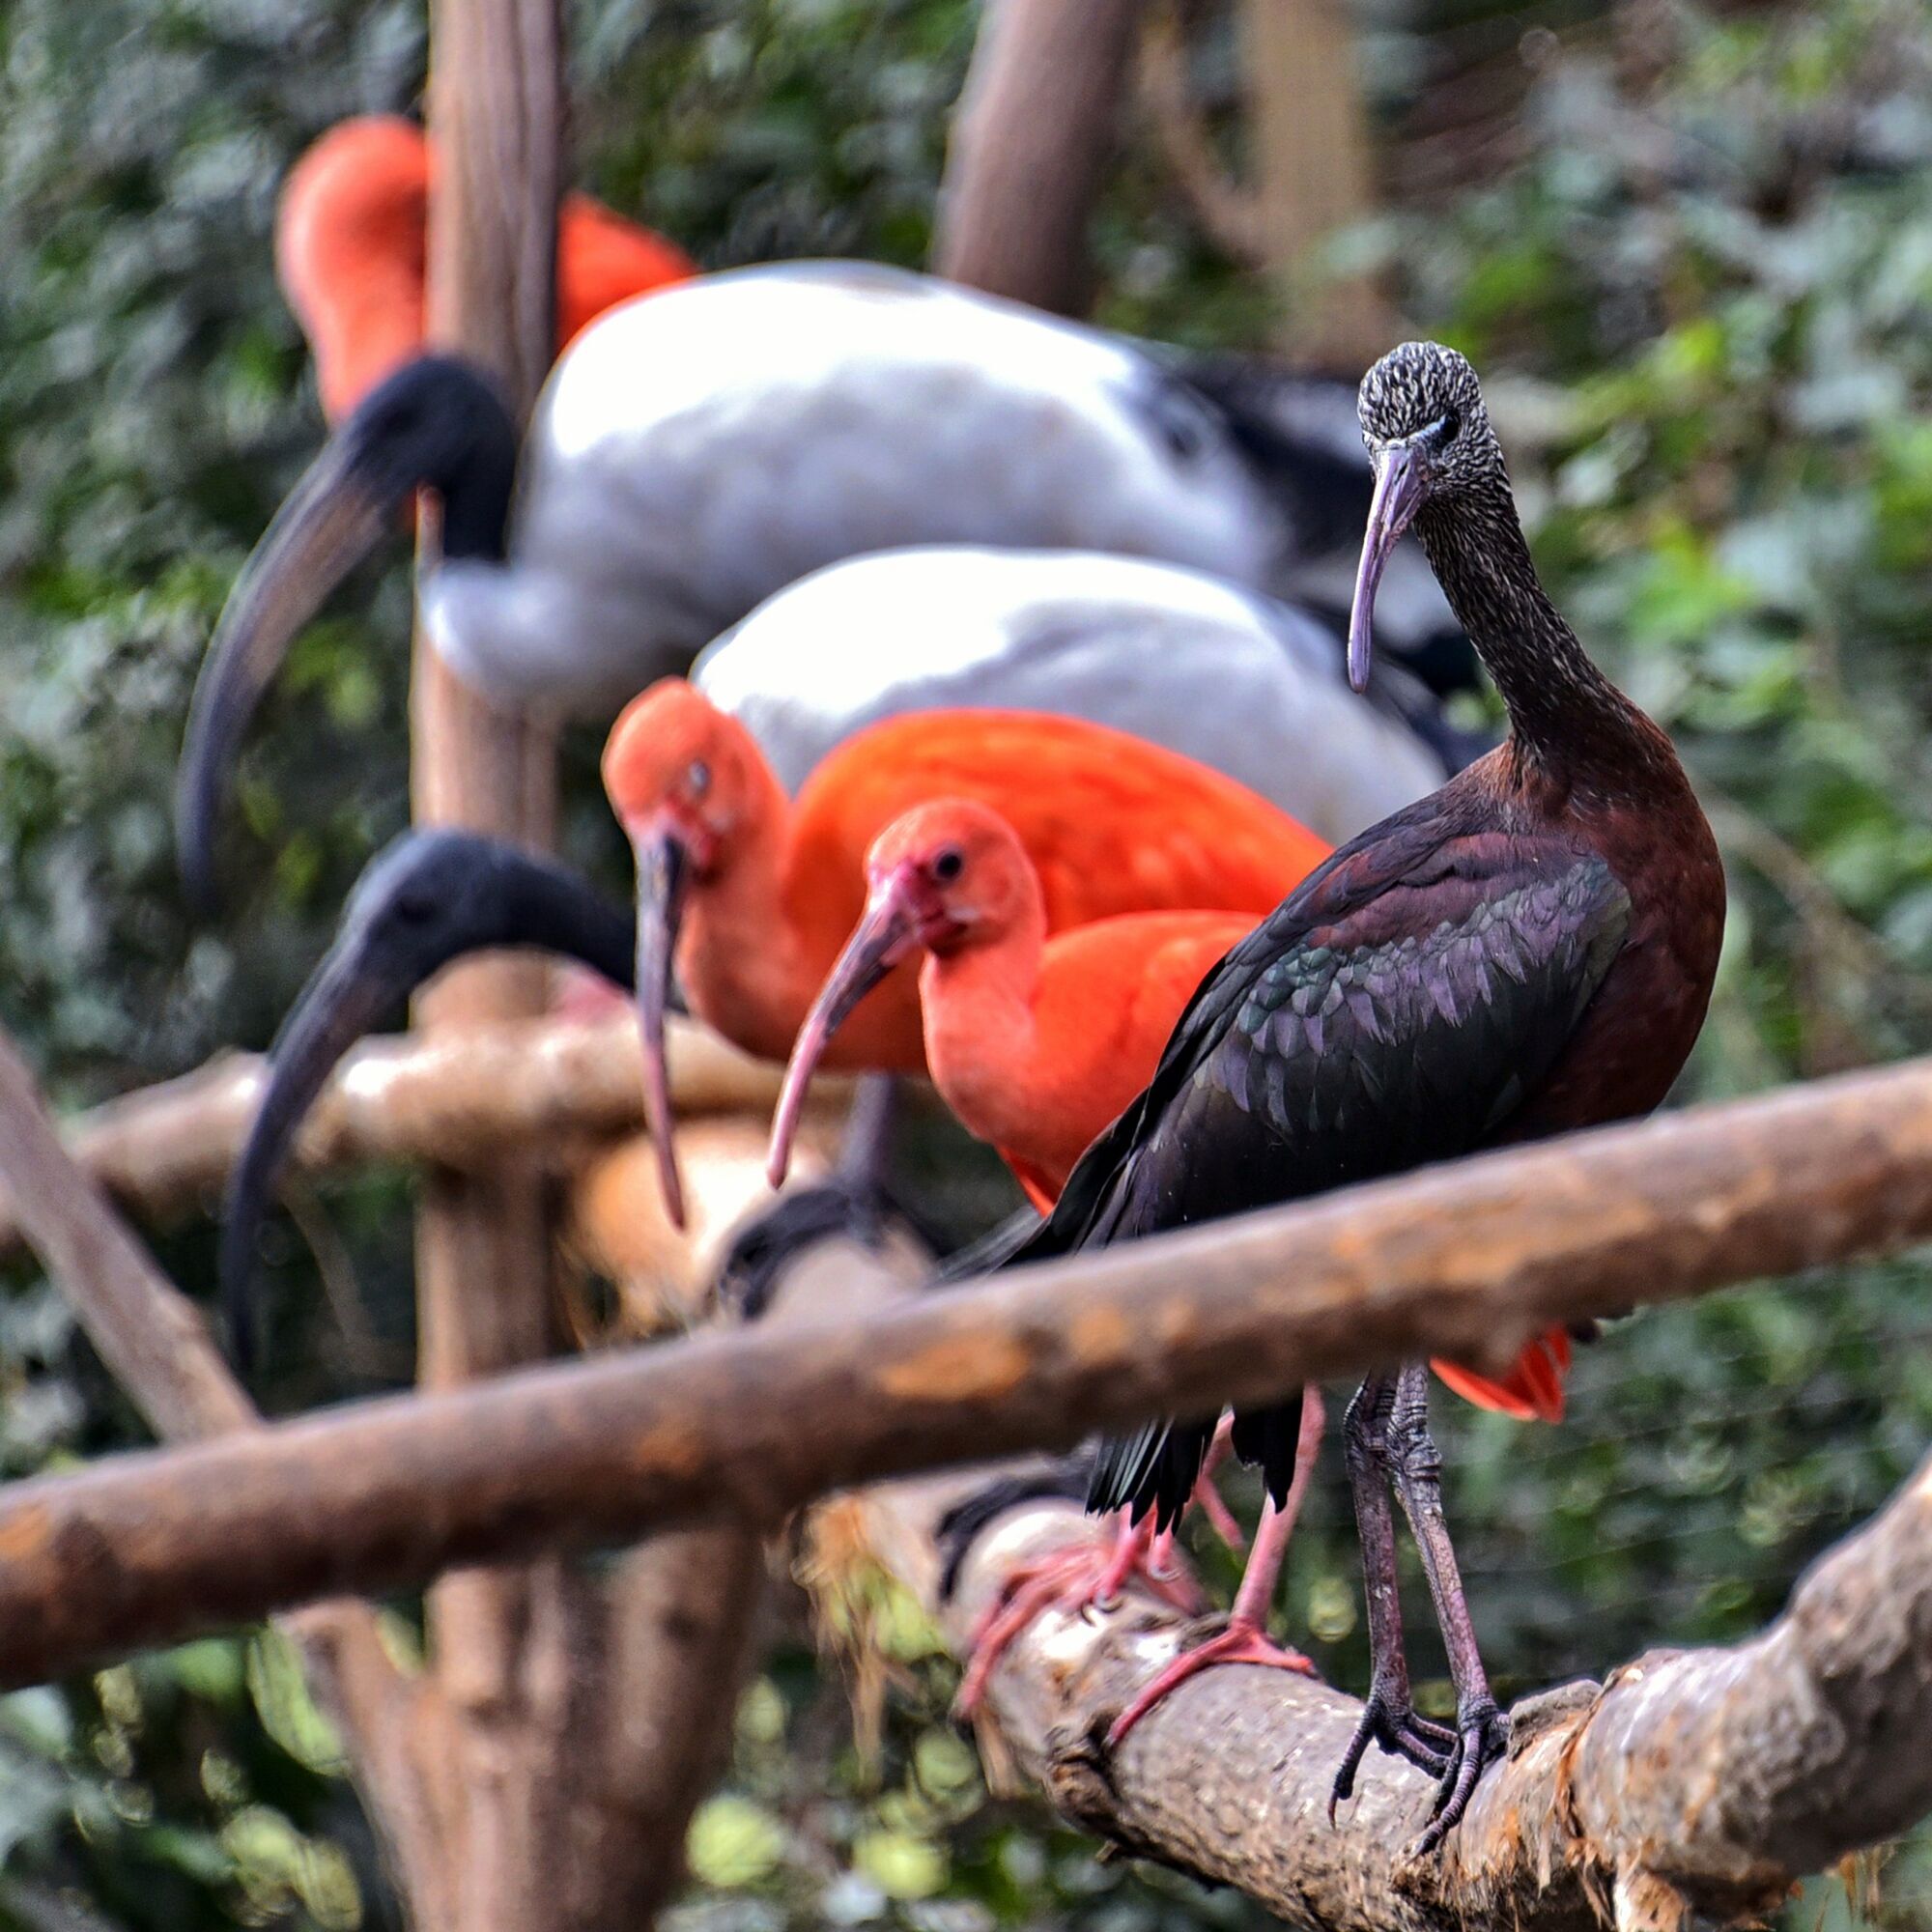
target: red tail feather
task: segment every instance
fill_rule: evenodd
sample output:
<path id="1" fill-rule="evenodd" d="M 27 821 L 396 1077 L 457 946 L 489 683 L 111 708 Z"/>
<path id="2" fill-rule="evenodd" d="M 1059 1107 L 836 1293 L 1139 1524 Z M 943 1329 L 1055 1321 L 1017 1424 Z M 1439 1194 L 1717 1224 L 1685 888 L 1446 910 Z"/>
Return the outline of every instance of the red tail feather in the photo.
<path id="1" fill-rule="evenodd" d="M 1573 1359 L 1569 1334 L 1559 1328 L 1546 1332 L 1526 1346 L 1505 1379 L 1493 1380 L 1449 1361 L 1435 1359 L 1431 1366 L 1447 1386 L 1476 1406 L 1524 1420 L 1562 1421 L 1565 1408 L 1564 1378 Z"/>

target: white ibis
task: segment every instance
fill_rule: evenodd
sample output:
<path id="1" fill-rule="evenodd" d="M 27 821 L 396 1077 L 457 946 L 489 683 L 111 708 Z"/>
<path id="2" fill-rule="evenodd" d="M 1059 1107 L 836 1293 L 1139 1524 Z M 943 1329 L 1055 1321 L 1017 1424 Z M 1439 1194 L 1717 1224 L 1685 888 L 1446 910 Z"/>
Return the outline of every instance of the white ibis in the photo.
<path id="1" fill-rule="evenodd" d="M 464 677 L 501 699 L 559 713 L 607 713 L 788 583 L 820 566 L 867 552 L 933 541 L 1158 556 L 1249 585 L 1287 591 L 1307 581 L 1336 602 L 1365 521 L 1372 480 L 1349 417 L 1351 390 L 1336 381 L 1159 351 L 918 275 L 851 263 L 767 267 L 700 278 L 620 304 L 580 334 L 553 372 L 523 447 L 491 384 L 463 362 L 430 355 L 403 366 L 356 408 L 283 506 L 236 586 L 203 669 L 185 748 L 179 812 L 183 868 L 205 896 L 213 810 L 247 717 L 299 626 L 421 488 L 442 499 L 442 554 L 418 586 L 429 635 Z M 1454 623 L 1417 558 L 1409 579 L 1384 590 L 1384 639 L 1434 656 Z"/>

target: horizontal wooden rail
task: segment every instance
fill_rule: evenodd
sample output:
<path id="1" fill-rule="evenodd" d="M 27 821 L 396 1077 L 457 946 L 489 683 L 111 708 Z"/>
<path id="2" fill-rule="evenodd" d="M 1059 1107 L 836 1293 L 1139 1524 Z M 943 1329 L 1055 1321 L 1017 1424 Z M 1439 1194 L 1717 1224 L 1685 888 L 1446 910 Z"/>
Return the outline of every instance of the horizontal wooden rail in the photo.
<path id="1" fill-rule="evenodd" d="M 1432 1353 L 1500 1365 L 1533 1329 L 1820 1264 L 1894 1251 L 1932 1236 L 1932 1069 L 1923 1062 L 1455 1164 L 1304 1204 L 911 1300 L 881 1315 L 836 1316 L 518 1374 L 448 1394 L 371 1402 L 191 1448 L 115 1458 L 76 1475 L 19 1484 L 0 1496 L 0 1682 L 30 1682 L 102 1655 L 248 1618 L 323 1595 L 413 1585 L 450 1566 L 626 1541 L 669 1524 L 734 1517 L 756 1525 L 826 1492 L 864 1481 L 1071 1442 L 1094 1428 L 1270 1396 L 1306 1380 Z"/>

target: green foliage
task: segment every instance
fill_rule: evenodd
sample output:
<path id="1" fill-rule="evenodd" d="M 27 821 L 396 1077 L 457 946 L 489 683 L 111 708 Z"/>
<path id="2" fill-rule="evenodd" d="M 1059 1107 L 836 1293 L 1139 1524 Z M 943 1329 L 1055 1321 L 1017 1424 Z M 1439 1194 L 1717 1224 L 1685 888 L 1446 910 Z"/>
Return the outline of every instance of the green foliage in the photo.
<path id="1" fill-rule="evenodd" d="M 1510 168 L 1350 239 L 1336 258 L 1380 257 L 1417 324 L 1466 346 L 1485 367 L 1550 586 L 1592 644 L 1677 735 L 1721 825 L 1735 899 L 1719 994 L 1686 1090 L 1720 1095 L 1932 1045 L 1932 781 L 1922 614 L 1932 588 L 1931 35 L 1914 0 L 1827 0 L 1808 8 L 1642 10 L 1669 42 L 1637 50 L 1583 25 L 1539 69 Z M 0 1004 L 64 1101 L 75 1104 L 265 1038 L 322 943 L 349 878 L 404 815 L 403 554 L 307 635 L 243 761 L 224 918 L 197 927 L 175 895 L 167 796 L 188 682 L 231 575 L 321 433 L 298 335 L 273 288 L 269 234 L 278 180 L 306 140 L 345 113 L 409 105 L 421 85 L 422 17 L 398 0 L 7 0 L 0 16 Z M 1488 1656 L 1507 1690 L 1605 1667 L 1647 1644 L 1733 1637 L 1775 1611 L 1800 1567 L 1884 1497 L 1932 1431 L 1925 1266 L 1911 1260 L 1732 1295 L 1619 1325 L 1579 1360 L 1567 1427 L 1532 1431 L 1440 1402 L 1452 1507 Z M 668 229 L 712 266 L 801 253 L 923 259 L 948 114 L 975 25 L 965 0 L 579 0 L 572 31 L 583 185 Z M 127 1928 L 394 1922 L 332 1742 L 278 1644 L 208 1642 L 0 1703 L 0 1927 L 46 1923 L 49 1898 Z M 694 1823 L 690 1932 L 882 1922 L 933 1932 L 1053 1922 L 1124 1932 L 1253 1921 L 1241 1900 L 1115 1864 L 1029 1807 L 996 1802 L 942 1716 L 952 1680 L 903 1605 L 867 1599 L 899 1678 L 876 1758 L 856 1747 L 838 1675 L 781 1650 L 744 1700 L 731 1779 Z M 1267 294 L 1196 234 L 1145 143 L 1134 144 L 1098 225 L 1108 321 L 1199 344 L 1264 340 Z M 134 1427 L 45 1286 L 23 1275 L 0 1303 L 0 1457 L 9 1475 L 129 1440 Z M 1340 1683 L 1360 1684 L 1366 1657 L 1346 1497 L 1332 1466 L 1313 1496 L 1286 1592 L 1287 1625 Z M 327 1201 L 384 1342 L 405 1338 L 408 1256 L 395 1183 L 371 1177 Z M 294 1404 L 355 1384 L 298 1237 L 272 1256 Z M 1865 1899 L 1820 1880 L 1792 1910 L 1791 1925 L 1932 1924 L 1932 1852 L 1916 1843 Z M 1434 13 L 1375 33 L 1372 66 L 1398 93 L 1426 64 Z M 569 840 L 586 863 L 615 858 L 578 744 Z M 185 1280 L 208 1277 L 208 1231 L 191 1228 L 164 1251 Z M 1417 1640 L 1426 1696 L 1442 1703 L 1441 1659 Z"/>

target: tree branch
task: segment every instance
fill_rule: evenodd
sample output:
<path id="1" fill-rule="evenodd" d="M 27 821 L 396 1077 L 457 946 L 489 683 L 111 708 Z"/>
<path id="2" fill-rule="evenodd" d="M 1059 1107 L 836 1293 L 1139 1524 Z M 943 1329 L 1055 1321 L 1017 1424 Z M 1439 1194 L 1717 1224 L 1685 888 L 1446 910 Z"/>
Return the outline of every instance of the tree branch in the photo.
<path id="1" fill-rule="evenodd" d="M 509 1156 L 560 1171 L 577 1165 L 586 1142 L 638 1129 L 641 1115 L 634 1020 L 621 1011 L 607 1019 L 508 1021 L 367 1041 L 349 1055 L 306 1120 L 294 1156 L 297 1171 L 318 1175 L 383 1159 L 489 1171 Z M 265 1062 L 256 1055 L 223 1054 L 191 1074 L 114 1100 L 62 1124 L 70 1151 L 127 1211 L 160 1220 L 200 1205 L 223 1183 L 257 1110 Z M 672 1100 L 680 1116 L 768 1109 L 776 1098 L 781 1069 L 748 1058 L 700 1026 L 673 1018 L 668 1042 Z M 0 1256 L 23 1238 L 12 1176 L 0 1188 Z M 820 1087 L 830 1096 L 844 1084 L 826 1081 Z"/>
<path id="2" fill-rule="evenodd" d="M 23 1234 L 67 1295 L 103 1363 L 161 1437 L 177 1442 L 209 1440 L 260 1427 L 260 1417 L 213 1346 L 196 1311 L 140 1247 L 93 1179 L 68 1155 L 44 1109 L 37 1085 L 10 1037 L 0 1030 L 0 1167 L 16 1192 Z M 283 1624 L 305 1657 L 314 1690 L 340 1727 L 377 1825 L 411 1886 L 427 1885 L 434 1869 L 439 1781 L 435 1759 L 413 1754 L 429 1723 L 422 1688 L 406 1681 L 387 1657 L 368 1605 L 345 1601 L 318 1604 Z"/>
<path id="3" fill-rule="evenodd" d="M 954 117 L 941 192 L 933 259 L 937 273 L 977 288 L 1064 314 L 1084 315 L 1093 295 L 1088 228 L 1115 145 L 1120 106 L 1140 17 L 1142 0 L 987 0 L 972 67 Z"/>
<path id="4" fill-rule="evenodd" d="M 990 1719 L 1009 1758 L 1074 1822 L 1130 1850 L 1246 1892 L 1287 1923 L 1313 1932 L 1448 1932 L 1474 1924 L 1509 1924 L 1532 1932 L 1586 1932 L 1612 1918 L 1621 1932 L 1676 1932 L 1692 1918 L 1757 1921 L 1805 1874 L 1898 1832 L 1932 1809 L 1932 1761 L 1918 1745 L 1932 1715 L 1932 1459 L 1882 1516 L 1817 1565 L 1766 1634 L 1736 1648 L 1650 1655 L 1613 1673 L 1605 1685 L 1573 1684 L 1518 1705 L 1510 1757 L 1488 1775 L 1438 1860 L 1409 1854 L 1430 1814 L 1434 1784 L 1411 1767 L 1373 1752 L 1335 1826 L 1327 1823 L 1327 1788 L 1361 1707 L 1337 1690 L 1277 1671 L 1228 1667 L 1190 1681 L 1148 1717 L 1118 1754 L 1101 1744 L 1109 1721 L 1173 1653 L 1186 1626 L 1136 1591 L 1107 1614 L 1042 1616 L 1007 1653 L 988 1686 Z M 935 1525 L 976 1480 L 953 1477 L 885 1486 L 858 1498 L 859 1535 L 924 1603 L 954 1651 L 1026 1557 L 1106 1533 L 1067 1501 L 1030 1501 L 1000 1519 L 970 1549 L 951 1598 L 942 1598 Z"/>
<path id="5" fill-rule="evenodd" d="M 621 1542 L 654 1529 L 728 1518 L 767 1525 L 803 1501 L 856 1482 L 1073 1441 L 1094 1428 L 1271 1397 L 1305 1380 L 1432 1354 L 1500 1367 L 1533 1330 L 1830 1261 L 1891 1252 L 1932 1235 L 1932 1069 L 1922 1063 L 1480 1158 L 912 1301 L 875 1316 L 826 1318 L 521 1374 L 438 1397 L 387 1399 L 171 1454 L 112 1460 L 78 1475 L 16 1486 L 0 1509 L 0 1676 L 30 1681 L 96 1656 L 339 1590 L 406 1586 L 451 1566 Z"/>

